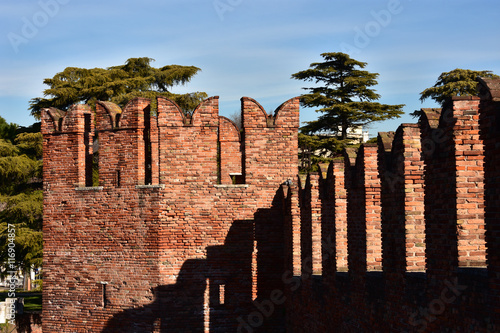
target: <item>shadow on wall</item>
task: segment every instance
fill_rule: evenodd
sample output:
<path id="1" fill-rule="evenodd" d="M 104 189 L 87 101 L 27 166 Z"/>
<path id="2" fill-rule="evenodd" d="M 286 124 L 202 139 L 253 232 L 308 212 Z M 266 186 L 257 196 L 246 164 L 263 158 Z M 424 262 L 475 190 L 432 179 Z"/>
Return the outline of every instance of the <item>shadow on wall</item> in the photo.
<path id="1" fill-rule="evenodd" d="M 270 292 L 276 288 L 283 289 L 281 278 L 284 267 L 283 230 L 282 206 L 278 204 L 282 198 L 278 193 L 270 209 L 259 209 L 254 216 L 254 220 L 237 220 L 233 222 L 223 245 L 208 247 L 206 259 L 187 259 L 182 266 L 175 284 L 158 286 L 153 289 L 154 301 L 146 306 L 128 309 L 117 314 L 109 320 L 103 332 L 118 332 L 122 333 L 145 332 L 247 332 L 249 325 L 244 322 L 250 313 L 255 312 L 256 305 L 260 299 L 269 299 Z M 250 332 L 284 332 L 284 308 L 278 307 L 259 324 L 258 330 L 253 325 Z"/>
<path id="2" fill-rule="evenodd" d="M 206 265 L 205 260 L 196 260 L 187 260 L 183 265 L 176 284 L 155 287 L 153 291 L 155 297 L 153 303 L 147 305 L 142 307 L 128 309 L 114 316 L 108 323 L 104 332 L 173 332 L 181 330 L 188 329 L 194 332 L 202 332 L 204 327 L 204 294 L 206 289 L 206 285 L 204 277 L 202 273 Z M 184 323 L 186 319 L 190 320 L 189 327 L 182 327 L 181 322 Z M 171 325 L 174 321 L 178 321 L 175 325 Z"/>

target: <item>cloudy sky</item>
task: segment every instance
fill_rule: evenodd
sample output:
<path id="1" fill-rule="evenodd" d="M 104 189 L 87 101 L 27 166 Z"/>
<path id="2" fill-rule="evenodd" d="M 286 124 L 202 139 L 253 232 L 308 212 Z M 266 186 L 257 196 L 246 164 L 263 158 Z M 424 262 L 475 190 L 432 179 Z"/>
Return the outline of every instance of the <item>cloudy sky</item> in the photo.
<path id="1" fill-rule="evenodd" d="M 28 114 L 29 99 L 43 96 L 43 79 L 48 78 L 68 67 L 103 68 L 122 64 L 130 57 L 149 57 L 155 59 L 154 66 L 159 67 L 171 64 L 194 65 L 203 69 L 187 86 L 174 88 L 174 92 L 203 91 L 220 97 L 220 113 L 227 116 L 238 111 L 242 95 L 254 98 L 271 112 L 289 98 L 300 95 L 309 83 L 290 79 L 291 74 L 308 68 L 310 63 L 321 61 L 320 53 L 343 51 L 360 61 L 368 63 L 367 70 L 380 74 L 376 88 L 381 97 L 380 102 L 390 104 L 404 104 L 407 114 L 417 109 L 436 106 L 432 101 L 419 102 L 419 92 L 434 84 L 440 73 L 459 68 L 490 70 L 500 75 L 500 2 L 493 0 L 381 0 L 307 0 L 112 0 L 2 0 L 0 6 L 0 115 L 8 121 L 27 126 L 36 121 Z M 416 121 L 406 114 L 399 119 L 370 125 L 370 135 L 375 136 L 378 131 L 395 130 L 400 123 Z M 311 109 L 301 109 L 301 121 L 314 120 L 318 114 Z"/>

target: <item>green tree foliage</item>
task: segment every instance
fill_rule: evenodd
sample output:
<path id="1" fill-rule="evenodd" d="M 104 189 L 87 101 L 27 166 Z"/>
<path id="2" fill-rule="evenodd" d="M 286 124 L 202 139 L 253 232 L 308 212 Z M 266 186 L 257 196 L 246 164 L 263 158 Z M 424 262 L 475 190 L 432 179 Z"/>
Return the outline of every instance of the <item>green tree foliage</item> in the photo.
<path id="1" fill-rule="evenodd" d="M 194 75 L 201 70 L 194 66 L 169 65 L 159 68 L 155 68 L 150 65 L 153 59 L 144 57 L 142 58 L 129 58 L 124 65 L 110 67 L 105 69 L 101 68 L 86 69 L 84 68 L 68 67 L 53 77 L 44 80 L 44 84 L 50 87 L 44 91 L 45 98 L 33 98 L 30 102 L 31 115 L 38 119 L 42 108 L 55 107 L 65 110 L 74 103 L 86 103 L 93 106 L 96 101 L 111 101 L 123 107 L 130 100 L 137 97 L 153 98 L 157 96 L 162 96 L 174 100 L 187 113 L 191 113 L 200 102 L 208 96 L 203 92 L 196 92 L 184 94 L 176 94 L 171 91 L 172 86 L 183 85 L 189 82 Z"/>
<path id="2" fill-rule="evenodd" d="M 309 135 L 302 133 L 298 133 L 299 151 L 299 158 L 301 159 L 301 163 L 299 167 L 299 172 L 313 172 L 318 170 L 318 163 L 328 163 L 340 153 L 343 148 L 347 144 L 349 140 L 341 140 L 333 136 Z M 311 166 L 306 165 L 302 165 L 302 161 L 306 161 L 309 157 Z M 309 152 L 310 153 L 306 156 L 305 152 Z"/>
<path id="3" fill-rule="evenodd" d="M 19 126 L 16 124 L 10 123 L 9 125 L 1 116 L 0 118 L 0 138 L 7 140 L 13 141 L 14 140 Z"/>
<path id="4" fill-rule="evenodd" d="M 481 71 L 477 71 L 465 69 L 455 69 L 449 72 L 443 72 L 438 78 L 434 86 L 426 89 L 420 93 L 420 99 L 422 102 L 428 98 L 430 98 L 442 105 L 452 96 L 473 96 L 477 95 L 477 80 L 479 77 L 492 78 L 498 78 L 498 76 L 487 70 Z"/>
<path id="5" fill-rule="evenodd" d="M 7 230 L 8 224 L 14 225 L 16 233 L 15 244 L 16 263 L 19 268 L 26 270 L 31 267 L 42 267 L 42 211 L 43 207 L 42 188 L 42 137 L 38 126 L 27 128 L 20 128 L 16 125 L 7 125 L 11 129 L 16 128 L 15 132 L 11 130 L 3 131 L 2 129 L 5 125 L 5 120 L 0 117 L 0 262 L 5 263 L 7 259 L 7 248 L 8 243 Z"/>
<path id="6" fill-rule="evenodd" d="M 403 113 L 402 109 L 403 105 L 389 105 L 376 102 L 380 97 L 371 87 L 377 84 L 378 73 L 372 73 L 362 70 L 367 64 L 351 58 L 346 53 L 326 53 L 320 54 L 325 61 L 311 64 L 309 69 L 293 74 L 292 78 L 322 84 L 318 87 L 304 88 L 310 92 L 301 96 L 301 104 L 306 107 L 320 108 L 315 111 L 323 113 L 317 120 L 309 122 L 302 129 L 303 133 L 313 134 L 324 131 L 328 131 L 336 133 L 340 131 L 340 140 L 348 139 L 348 129 L 354 127 L 367 124 L 372 122 L 385 120 L 398 117 Z"/>
<path id="7" fill-rule="evenodd" d="M 299 147 L 303 148 L 307 148 L 311 150 L 316 152 L 316 155 L 326 157 L 332 157 L 336 155 L 336 153 L 340 152 L 347 142 L 338 139 L 338 138 L 330 136 L 312 135 L 308 135 L 303 133 L 299 133 L 298 137 L 299 143 Z"/>

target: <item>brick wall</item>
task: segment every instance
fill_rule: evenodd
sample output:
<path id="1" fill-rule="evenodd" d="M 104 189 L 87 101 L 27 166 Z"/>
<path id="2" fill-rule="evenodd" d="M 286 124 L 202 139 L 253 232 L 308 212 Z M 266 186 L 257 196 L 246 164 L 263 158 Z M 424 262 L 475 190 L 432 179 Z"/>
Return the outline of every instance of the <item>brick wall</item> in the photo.
<path id="1" fill-rule="evenodd" d="M 218 115 L 218 97 L 205 101 L 187 118 L 174 102 L 159 97 L 155 113 L 147 99 L 135 99 L 122 109 L 108 102 L 98 102 L 95 118 L 89 107 L 78 105 L 65 112 L 50 108 L 41 113 L 44 138 L 44 297 L 43 326 L 46 331 L 243 332 L 421 332 L 454 331 L 495 332 L 500 328 L 500 275 L 498 170 L 500 80 L 481 80 L 479 97 L 455 97 L 440 109 L 423 109 L 419 124 L 402 124 L 395 132 L 379 133 L 377 145 L 362 145 L 358 150 L 346 149 L 343 159 L 321 166 L 319 173 L 297 178 L 298 98 L 287 101 L 270 116 L 254 99 L 242 98 L 242 129 L 238 129 L 231 121 Z M 93 153 L 99 154 L 99 186 L 90 186 Z"/>
<path id="2" fill-rule="evenodd" d="M 301 206 L 306 209 L 301 225 L 307 231 L 302 233 L 302 261 L 315 254 L 310 245 L 315 240 L 310 230 L 309 208 L 316 204 L 303 201 L 317 197 L 322 207 L 323 255 L 332 249 L 327 240 L 337 229 L 335 240 L 341 239 L 338 232 L 344 226 L 342 210 L 332 214 L 332 199 L 347 190 L 347 242 L 348 273 L 329 268 L 311 277 L 297 276 L 288 285 L 288 330 L 295 332 L 371 332 L 375 331 L 400 332 L 430 332 L 445 331 L 490 332 L 497 331 L 500 317 L 498 271 L 498 216 L 497 173 L 498 119 L 500 95 L 500 80 L 483 80 L 481 97 L 457 97 L 450 100 L 443 109 L 423 109 L 419 124 L 402 124 L 395 132 L 379 133 L 378 146 L 362 145 L 357 152 L 349 148 L 344 153 L 345 172 L 341 175 L 331 171 L 321 173 L 318 194 L 314 194 L 314 186 L 307 187 L 307 197 L 301 196 Z M 334 252 L 338 266 L 342 252 L 337 241 Z M 336 161 L 329 166 L 330 170 L 340 170 Z M 328 260 L 323 263 L 328 267 L 333 264 Z M 345 185 L 340 181 L 345 176 Z"/>
<path id="3" fill-rule="evenodd" d="M 159 97 L 157 112 L 152 112 L 149 99 L 134 99 L 122 109 L 110 102 L 97 102 L 95 119 L 97 140 L 94 145 L 93 113 L 88 106 L 78 105 L 65 112 L 54 109 L 44 110 L 42 117 L 44 144 L 44 265 L 43 330 L 50 332 L 204 331 L 223 332 L 256 327 L 277 332 L 285 326 L 283 302 L 277 302 L 271 314 L 263 315 L 259 308 L 278 289 L 283 290 L 281 278 L 285 263 L 280 185 L 288 180 L 295 180 L 297 165 L 298 98 L 287 101 L 271 117 L 252 99 L 242 98 L 242 113 L 245 120 L 241 135 L 230 121 L 218 116 L 218 98 L 213 96 L 198 106 L 191 117 L 186 117 L 174 102 Z M 90 173 L 94 149 L 99 155 L 99 186 L 92 186 Z M 243 173 L 244 183 L 233 185 L 228 173 Z"/>

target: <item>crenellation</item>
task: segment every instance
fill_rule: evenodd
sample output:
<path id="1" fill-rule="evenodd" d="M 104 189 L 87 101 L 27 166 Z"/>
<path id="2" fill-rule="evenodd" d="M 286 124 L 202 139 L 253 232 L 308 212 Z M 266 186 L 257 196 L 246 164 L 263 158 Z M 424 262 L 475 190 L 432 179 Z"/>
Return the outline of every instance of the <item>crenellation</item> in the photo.
<path id="1" fill-rule="evenodd" d="M 321 166 L 318 174 L 298 175 L 299 97 L 286 101 L 270 116 L 255 99 L 242 97 L 242 129 L 219 113 L 218 96 L 203 101 L 189 117 L 172 101 L 159 97 L 154 111 L 148 99 L 136 98 L 122 108 L 110 102 L 97 102 L 95 116 L 89 106 L 77 105 L 66 112 L 51 108 L 41 112 L 44 147 L 44 279 L 43 329 L 47 331 L 68 332 L 107 331 L 176 332 L 199 331 L 243 332 L 418 331 L 498 331 L 500 304 L 498 198 L 500 120 L 500 80 L 483 80 L 480 84 L 480 97 L 454 97 L 440 109 L 423 109 L 418 124 L 403 124 L 394 132 L 379 133 L 377 144 L 363 144 L 358 149 L 346 148 L 343 158 Z M 89 185 L 89 166 L 94 152 L 99 154 L 99 186 Z M 425 313 L 432 314 L 433 321 L 426 320 Z"/>
<path id="2" fill-rule="evenodd" d="M 209 98 L 205 100 L 196 107 L 191 116 L 191 126 L 205 127 L 209 126 L 214 127 L 219 127 L 219 114 L 218 103 L 219 97 L 215 96 Z"/>
<path id="3" fill-rule="evenodd" d="M 192 318 L 208 318 L 211 324 L 233 330 L 238 323 L 235 318 L 251 309 L 251 300 L 256 297 L 266 298 L 283 283 L 279 276 L 284 267 L 276 264 L 276 259 L 283 258 L 282 222 L 277 219 L 282 196 L 275 189 L 297 174 L 295 126 L 274 126 L 268 134 L 268 141 L 280 136 L 280 144 L 258 152 L 253 163 L 268 172 L 266 162 L 274 161 L 273 177 L 258 178 L 253 184 L 232 184 L 232 180 L 220 176 L 242 172 L 243 146 L 251 147 L 254 143 L 241 134 L 232 122 L 218 115 L 218 97 L 212 97 L 201 103 L 190 117 L 185 116 L 174 102 L 159 97 L 157 111 L 152 113 L 149 99 L 133 99 L 123 109 L 109 102 L 98 102 L 96 108 L 96 131 L 99 159 L 99 186 L 78 182 L 77 169 L 85 157 L 79 153 L 85 147 L 84 138 L 92 139 L 93 129 L 89 133 L 77 120 L 74 133 L 59 132 L 52 121 L 51 114 L 74 117 L 72 112 L 65 113 L 48 110 L 43 113 L 44 125 L 45 201 L 44 228 L 47 232 L 45 251 L 46 292 L 69 305 L 61 308 L 59 302 L 44 302 L 45 319 L 43 325 L 47 331 L 82 331 L 82 317 L 86 322 L 85 327 L 94 331 L 123 328 L 136 324 L 140 331 L 149 331 L 150 324 L 160 312 L 160 302 L 174 301 L 178 304 L 196 304 L 187 315 L 182 306 L 160 316 L 164 326 L 176 318 L 171 330 L 181 331 L 198 326 Z M 229 310 L 209 315 L 214 289 L 231 297 L 220 296 Z M 293 124 L 298 124 L 298 104 L 298 100 L 286 109 L 286 117 Z M 190 288 L 202 276 L 196 285 L 210 290 L 208 299 L 200 301 L 201 290 Z M 95 295 L 74 306 L 75 300 L 82 299 L 84 294 Z M 291 157 L 284 160 L 280 158 L 285 150 Z M 77 106 L 75 115 L 88 108 Z M 233 269 L 238 269 L 240 275 L 234 279 Z M 75 163 L 67 163 L 73 154 Z M 60 251 L 71 243 L 69 251 Z M 94 312 L 91 318 L 88 314 L 89 308 Z M 280 325 L 278 320 L 269 326 Z M 243 242 L 248 245 L 240 251 Z M 65 317 L 65 321 L 52 319 Z M 227 186 L 218 186 L 220 181 Z"/>
<path id="4" fill-rule="evenodd" d="M 115 104 L 110 102 L 97 102 L 96 107 L 99 149 L 99 185 L 106 187 L 126 187 L 151 183 L 151 150 L 147 150 L 146 146 L 151 146 L 150 132 L 145 130 L 145 119 L 151 120 L 148 129 L 155 126 L 150 116 L 150 101 L 142 98 L 136 98 L 128 103 L 123 110 Z"/>
<path id="5" fill-rule="evenodd" d="M 377 159 L 373 159 L 370 145 L 361 146 L 359 150 L 347 149 L 344 153 L 345 168 L 339 174 L 345 178 L 348 232 L 346 239 L 349 267 L 347 276 L 340 270 L 331 270 L 331 262 L 324 262 L 322 280 L 307 280 L 302 276 L 304 286 L 289 295 L 287 327 L 296 331 L 313 331 L 336 330 L 347 333 L 354 324 L 357 331 L 408 331 L 467 330 L 472 327 L 479 332 L 495 331 L 498 326 L 497 319 L 490 321 L 500 309 L 497 254 L 499 229 L 497 225 L 497 172 L 498 140 L 500 136 L 498 117 L 499 104 L 492 96 L 499 96 L 499 80 L 482 82 L 481 98 L 465 96 L 451 99 L 443 109 L 423 109 L 419 124 L 402 124 L 396 132 L 379 133 Z M 307 208 L 301 222 L 303 230 L 300 253 L 313 256 L 310 210 L 314 203 L 304 202 L 316 196 L 322 207 L 322 220 L 321 225 L 323 236 L 332 234 L 332 226 L 342 214 L 332 212 L 331 193 L 344 192 L 343 185 L 322 168 L 319 187 L 316 194 L 312 186 L 304 186 L 301 207 Z M 377 225 L 368 225 L 380 217 L 382 250 L 381 256 L 383 275 L 370 268 L 366 258 L 377 251 L 376 245 L 380 234 L 369 233 L 378 230 Z M 323 243 L 323 255 L 331 249 L 331 245 Z M 432 321 L 426 320 L 425 311 L 432 313 Z M 325 317 L 325 309 L 336 309 Z M 341 163 L 337 162 L 330 165 L 331 170 Z M 377 205 L 383 208 L 379 217 Z M 315 288 L 323 292 L 319 294 L 314 293 Z M 446 297 L 454 292 L 452 300 Z"/>

